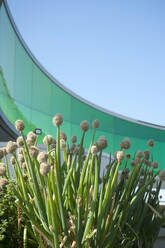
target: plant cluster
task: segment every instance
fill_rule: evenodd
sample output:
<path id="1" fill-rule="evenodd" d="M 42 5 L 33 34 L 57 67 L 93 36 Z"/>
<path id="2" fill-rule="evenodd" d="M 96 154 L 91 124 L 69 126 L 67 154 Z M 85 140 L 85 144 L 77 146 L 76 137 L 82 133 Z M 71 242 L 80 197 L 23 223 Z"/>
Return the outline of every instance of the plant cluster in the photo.
<path id="1" fill-rule="evenodd" d="M 12 153 L 11 163 L 14 167 L 16 181 L 16 185 L 13 184 L 13 191 L 17 199 L 16 203 L 27 217 L 30 223 L 33 232 L 34 240 L 37 240 L 39 247 L 51 247 L 60 248 L 64 247 L 79 248 L 101 248 L 152 247 L 159 231 L 160 227 L 164 220 L 163 213 L 164 209 L 159 206 L 159 191 L 161 186 L 161 182 L 165 179 L 165 171 L 155 171 L 158 167 L 158 163 L 150 160 L 150 150 L 155 145 L 153 140 L 148 141 L 149 150 L 143 151 L 137 151 L 132 161 L 130 161 L 130 155 L 126 154 L 126 150 L 130 148 L 131 143 L 129 139 L 124 139 L 120 145 L 120 150 L 116 152 L 109 162 L 102 178 L 100 178 L 100 172 L 102 156 L 102 152 L 108 145 L 106 137 L 102 136 L 95 142 L 96 129 L 100 126 L 98 120 L 93 121 L 93 137 L 86 156 L 83 147 L 85 136 L 89 128 L 89 122 L 83 121 L 80 125 L 82 132 L 80 144 L 76 145 L 77 139 L 76 135 L 71 137 L 71 145 L 67 144 L 67 137 L 65 133 L 60 131 L 63 120 L 62 115 L 58 114 L 53 118 L 53 123 L 57 129 L 56 141 L 51 135 L 46 135 L 43 141 L 47 148 L 47 152 L 40 152 L 37 146 L 37 136 L 32 132 L 29 133 L 26 139 L 23 133 L 24 127 L 24 123 L 18 119 L 15 124 L 16 128 L 21 134 L 16 143 L 10 141 L 2 152 L 6 159 L 6 164 L 0 164 L 0 172 L 2 177 L 0 180 L 0 187 L 5 188 L 10 177 L 8 166 L 7 154 Z M 24 245 L 27 246 L 27 231 Z M 119 173 L 122 164 L 125 168 Z M 155 180 L 158 174 L 161 180 Z M 128 170 L 131 164 L 132 170 Z"/>

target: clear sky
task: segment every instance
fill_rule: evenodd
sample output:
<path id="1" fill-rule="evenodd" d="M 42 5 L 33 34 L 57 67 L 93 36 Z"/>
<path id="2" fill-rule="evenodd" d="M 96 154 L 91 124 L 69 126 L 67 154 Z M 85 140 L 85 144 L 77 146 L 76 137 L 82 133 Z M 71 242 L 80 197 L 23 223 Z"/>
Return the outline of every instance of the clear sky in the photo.
<path id="1" fill-rule="evenodd" d="M 32 52 L 45 68 L 57 79 L 65 86 L 84 98 L 111 111 L 137 119 L 146 121 L 162 125 L 165 125 L 165 0 L 56 0 L 7 0 L 17 26 L 23 38 Z"/>

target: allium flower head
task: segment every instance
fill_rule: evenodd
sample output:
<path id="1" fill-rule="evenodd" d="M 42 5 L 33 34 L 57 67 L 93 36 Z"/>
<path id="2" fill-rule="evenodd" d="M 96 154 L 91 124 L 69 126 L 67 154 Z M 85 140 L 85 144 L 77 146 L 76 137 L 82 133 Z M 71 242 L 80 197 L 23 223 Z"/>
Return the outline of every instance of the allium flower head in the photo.
<path id="1" fill-rule="evenodd" d="M 89 125 L 88 121 L 85 120 L 81 122 L 80 125 L 81 130 L 85 132 L 88 131 L 89 127 Z"/>
<path id="2" fill-rule="evenodd" d="M 10 163 L 13 165 L 15 165 L 16 161 L 14 156 L 13 155 L 10 159 Z"/>
<path id="3" fill-rule="evenodd" d="M 152 139 L 148 140 L 147 144 L 149 148 L 150 146 L 152 148 L 154 145 L 154 141 L 155 140 Z"/>
<path id="4" fill-rule="evenodd" d="M 25 161 L 24 156 L 21 154 L 19 154 L 18 157 L 18 159 L 20 163 L 24 163 Z"/>
<path id="5" fill-rule="evenodd" d="M 158 167 L 158 162 L 156 160 L 155 163 L 154 161 L 152 165 L 153 169 L 157 169 Z"/>
<path id="6" fill-rule="evenodd" d="M 108 146 L 108 142 L 105 136 L 100 136 L 97 142 L 97 147 L 98 145 L 99 150 L 103 150 L 104 149 Z"/>
<path id="7" fill-rule="evenodd" d="M 135 160 L 132 160 L 130 163 L 131 166 L 134 167 L 135 167 L 136 164 Z"/>
<path id="8" fill-rule="evenodd" d="M 18 148 L 17 150 L 17 154 L 23 154 L 23 148 Z"/>
<path id="9" fill-rule="evenodd" d="M 31 143 L 31 145 L 34 145 L 36 141 L 37 137 L 37 135 L 31 131 L 30 131 L 27 136 L 27 141 L 28 139 Z"/>
<path id="10" fill-rule="evenodd" d="M 47 153 L 43 151 L 44 152 L 40 152 L 37 158 L 37 159 L 39 163 L 46 162 L 47 162 L 48 158 L 48 153 Z"/>
<path id="11" fill-rule="evenodd" d="M 16 150 L 17 146 L 16 142 L 9 141 L 7 144 L 6 149 L 7 153 L 14 153 Z"/>
<path id="12" fill-rule="evenodd" d="M 136 157 L 142 158 L 143 156 L 143 152 L 140 150 L 139 149 L 136 153 Z"/>
<path id="13" fill-rule="evenodd" d="M 8 183 L 8 180 L 5 178 L 1 178 L 0 181 L 0 188 L 4 188 Z"/>
<path id="14" fill-rule="evenodd" d="M 4 156 L 8 154 L 7 153 L 6 147 L 2 147 L 1 149 L 2 149 Z"/>
<path id="15" fill-rule="evenodd" d="M 56 114 L 53 118 L 53 124 L 57 127 L 59 127 L 63 122 L 63 118 L 61 114 Z"/>
<path id="16" fill-rule="evenodd" d="M 91 148 L 91 153 L 93 154 L 97 154 L 98 150 L 96 145 L 93 145 Z"/>
<path id="17" fill-rule="evenodd" d="M 40 166 L 40 171 L 41 175 L 45 176 L 46 175 L 48 174 L 50 170 L 50 166 L 46 163 L 41 163 Z"/>
<path id="18" fill-rule="evenodd" d="M 77 136 L 73 135 L 71 138 L 71 142 L 74 143 L 78 142 L 77 141 Z"/>
<path id="19" fill-rule="evenodd" d="M 16 139 L 18 140 L 16 141 L 18 146 L 24 146 L 24 143 L 23 138 L 24 137 L 20 136 Z"/>
<path id="20" fill-rule="evenodd" d="M 60 139 L 65 139 L 63 140 L 67 141 L 67 136 L 64 132 L 60 132 Z"/>
<path id="21" fill-rule="evenodd" d="M 47 144 L 50 145 L 55 141 L 53 141 L 53 137 L 50 135 L 46 135 L 43 140 L 43 142 L 46 146 Z"/>
<path id="22" fill-rule="evenodd" d="M 20 132 L 24 130 L 25 127 L 23 121 L 22 120 L 18 120 L 15 122 L 15 126 L 16 130 Z"/>
<path id="23" fill-rule="evenodd" d="M 6 165 L 4 163 L 0 163 L 0 176 L 4 176 L 6 173 Z"/>
<path id="24" fill-rule="evenodd" d="M 118 161 L 122 161 L 124 158 L 124 152 L 123 151 L 119 151 L 116 153 L 116 157 Z"/>
<path id="25" fill-rule="evenodd" d="M 150 152 L 149 150 L 145 150 L 144 153 L 144 158 L 145 160 L 149 160 Z"/>
<path id="26" fill-rule="evenodd" d="M 131 144 L 130 139 L 126 138 L 120 143 L 120 148 L 125 150 L 129 149 Z"/>
<path id="27" fill-rule="evenodd" d="M 136 164 L 140 164 L 141 162 L 141 158 L 139 157 L 135 157 L 135 160 L 134 160 Z"/>
<path id="28" fill-rule="evenodd" d="M 161 181 L 165 181 L 165 171 L 161 170 L 159 176 L 159 177 Z"/>
<path id="29" fill-rule="evenodd" d="M 1 148 L 0 150 L 0 158 L 1 160 L 4 156 L 3 150 Z"/>
<path id="30" fill-rule="evenodd" d="M 31 146 L 29 150 L 30 156 L 33 158 L 37 158 L 39 151 L 39 149 L 37 147 L 33 146 Z"/>
<path id="31" fill-rule="evenodd" d="M 94 129 L 100 128 L 99 127 L 99 121 L 97 119 L 93 121 L 92 126 Z"/>
<path id="32" fill-rule="evenodd" d="M 128 161 L 131 157 L 131 155 L 130 154 L 126 154 L 126 158 Z"/>
<path id="33" fill-rule="evenodd" d="M 60 139 L 60 146 L 62 149 L 66 147 L 66 143 L 64 139 Z"/>
<path id="34" fill-rule="evenodd" d="M 70 146 L 70 150 L 72 154 L 75 148 L 76 148 L 76 144 L 75 143 L 71 143 L 73 144 Z"/>

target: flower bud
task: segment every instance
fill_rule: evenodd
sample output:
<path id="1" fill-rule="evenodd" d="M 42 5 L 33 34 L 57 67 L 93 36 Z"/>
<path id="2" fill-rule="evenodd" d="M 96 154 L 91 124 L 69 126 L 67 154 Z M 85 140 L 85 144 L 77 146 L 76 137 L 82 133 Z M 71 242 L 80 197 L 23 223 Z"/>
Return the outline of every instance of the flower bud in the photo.
<path id="1" fill-rule="evenodd" d="M 77 141 L 77 138 L 74 134 L 71 138 L 71 142 L 74 143 L 78 142 Z"/>
<path id="2" fill-rule="evenodd" d="M 85 120 L 81 122 L 80 125 L 81 130 L 84 132 L 88 131 L 89 127 L 89 125 L 88 121 Z"/>
<path id="3" fill-rule="evenodd" d="M 22 154 L 23 156 L 23 148 L 18 148 L 17 150 L 17 154 Z"/>
<path id="4" fill-rule="evenodd" d="M 15 165 L 16 161 L 14 156 L 13 155 L 10 159 L 10 163 L 13 165 Z"/>
<path id="5" fill-rule="evenodd" d="M 7 144 L 6 149 L 7 153 L 14 153 L 16 150 L 17 146 L 16 142 L 9 141 Z"/>
<path id="6" fill-rule="evenodd" d="M 47 144 L 50 145 L 53 143 L 53 137 L 50 135 L 46 135 L 43 140 L 43 142 L 46 146 Z"/>
<path id="7" fill-rule="evenodd" d="M 60 139 L 62 139 L 66 141 L 67 141 L 67 136 L 64 132 L 60 132 Z"/>
<path id="8" fill-rule="evenodd" d="M 144 158 L 145 160 L 149 160 L 150 152 L 149 150 L 145 150 L 144 153 Z"/>
<path id="9" fill-rule="evenodd" d="M 131 157 L 131 155 L 130 154 L 126 154 L 126 158 L 128 161 Z"/>
<path id="10" fill-rule="evenodd" d="M 116 155 L 116 157 L 118 161 L 122 161 L 124 158 L 124 152 L 122 151 L 118 151 Z"/>
<path id="11" fill-rule="evenodd" d="M 135 160 L 132 160 L 130 163 L 131 166 L 134 167 L 135 167 L 136 164 Z"/>
<path id="12" fill-rule="evenodd" d="M 91 153 L 93 154 L 97 154 L 98 150 L 97 151 L 97 147 L 98 146 L 94 145 L 91 147 Z"/>
<path id="13" fill-rule="evenodd" d="M 37 157 L 39 153 L 39 149 L 37 147 L 33 146 L 31 146 L 29 150 L 29 153 L 32 158 L 37 158 Z"/>
<path id="14" fill-rule="evenodd" d="M 3 150 L 1 148 L 0 150 L 0 158 L 1 160 L 4 156 Z"/>
<path id="15" fill-rule="evenodd" d="M 155 140 L 152 139 L 148 140 L 147 144 L 149 148 L 150 146 L 152 148 L 154 145 L 154 141 Z"/>
<path id="16" fill-rule="evenodd" d="M 152 165 L 153 169 L 157 169 L 158 167 L 158 162 L 156 160 L 155 163 L 154 161 Z"/>
<path id="17" fill-rule="evenodd" d="M 93 121 L 92 126 L 94 129 L 100 128 L 99 127 L 99 121 L 97 119 Z"/>
<path id="18" fill-rule="evenodd" d="M 77 146 L 76 146 L 73 153 L 75 154 L 73 155 L 78 155 L 80 148 Z"/>
<path id="19" fill-rule="evenodd" d="M 41 175 L 45 176 L 46 175 L 48 174 L 50 170 L 50 166 L 46 163 L 41 163 L 40 166 L 40 171 Z"/>
<path id="20" fill-rule="evenodd" d="M 23 121 L 22 120 L 18 120 L 15 122 L 15 126 L 16 130 L 20 132 L 24 130 L 25 127 Z"/>
<path id="21" fill-rule="evenodd" d="M 8 154 L 7 153 L 6 147 L 2 147 L 1 149 L 2 149 L 4 156 Z"/>
<path id="22" fill-rule="evenodd" d="M 34 145 L 36 141 L 37 137 L 37 135 L 31 131 L 30 131 L 27 136 L 27 140 L 29 140 L 29 144 L 31 141 L 31 145 Z"/>
<path id="23" fill-rule="evenodd" d="M 1 178 L 0 181 L 0 188 L 4 188 L 8 183 L 8 180 L 5 178 Z"/>
<path id="24" fill-rule="evenodd" d="M 6 165 L 4 163 L 0 163 L 0 176 L 4 176 L 6 173 Z"/>
<path id="25" fill-rule="evenodd" d="M 66 147 L 66 143 L 64 139 L 60 139 L 60 148 L 62 149 Z"/>
<path id="26" fill-rule="evenodd" d="M 161 170 L 159 175 L 160 181 L 165 181 L 165 171 Z"/>
<path id="27" fill-rule="evenodd" d="M 18 157 L 18 159 L 21 164 L 25 162 L 24 156 L 21 154 L 19 154 Z"/>
<path id="28" fill-rule="evenodd" d="M 105 149 L 108 145 L 108 144 L 107 140 L 105 136 L 100 136 L 98 140 L 96 145 L 97 145 L 99 150 L 101 150 Z"/>
<path id="29" fill-rule="evenodd" d="M 18 140 L 16 141 L 18 146 L 24 146 L 24 143 L 23 138 L 24 137 L 20 136 L 16 139 Z"/>
<path id="30" fill-rule="evenodd" d="M 140 150 L 136 152 L 136 157 L 142 158 L 143 156 L 143 152 Z"/>
<path id="31" fill-rule="evenodd" d="M 59 127 L 63 122 L 63 118 L 61 114 L 56 114 L 53 118 L 53 124 L 57 127 Z"/>
<path id="32" fill-rule="evenodd" d="M 76 147 L 75 143 L 71 143 L 73 144 L 70 146 L 70 152 L 73 153 L 73 152 Z"/>
<path id="33" fill-rule="evenodd" d="M 120 143 L 120 148 L 125 150 L 129 149 L 131 144 L 130 139 L 126 138 Z"/>
<path id="34" fill-rule="evenodd" d="M 47 162 L 48 158 L 48 153 L 47 153 L 43 151 L 44 152 L 40 152 L 38 155 L 37 159 L 39 163 L 46 162 Z"/>

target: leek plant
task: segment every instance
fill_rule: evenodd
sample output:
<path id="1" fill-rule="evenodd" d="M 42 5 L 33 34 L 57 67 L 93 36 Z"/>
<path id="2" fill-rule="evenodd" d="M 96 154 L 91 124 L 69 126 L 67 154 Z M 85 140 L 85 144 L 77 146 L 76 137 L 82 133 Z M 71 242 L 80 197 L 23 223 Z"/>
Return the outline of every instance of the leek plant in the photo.
<path id="1" fill-rule="evenodd" d="M 63 121 L 62 115 L 58 114 L 53 119 L 53 123 L 57 129 L 57 133 L 56 140 L 50 135 L 45 136 L 44 143 L 47 147 L 47 152 L 40 152 L 37 146 L 37 136 L 32 132 L 28 133 L 27 140 L 23 133 L 24 127 L 23 122 L 19 120 L 15 122 L 16 129 L 22 134 L 17 140 L 17 145 L 13 142 L 9 142 L 3 152 L 6 158 L 6 166 L 0 164 L 0 173 L 2 168 L 0 184 L 1 188 L 6 187 L 6 182 L 2 186 L 1 180 L 6 180 L 10 177 L 8 166 L 7 154 L 12 153 L 11 163 L 13 164 L 17 184 L 13 184 L 13 190 L 16 197 L 16 203 L 29 220 L 34 236 L 37 241 L 40 248 L 46 247 L 59 248 L 65 247 L 78 248 L 102 248 L 153 247 L 154 243 L 159 231 L 160 227 L 164 220 L 164 211 L 159 205 L 159 192 L 162 180 L 164 180 L 164 171 L 155 170 L 158 166 L 157 162 L 149 161 L 149 150 L 144 152 L 138 151 L 133 159 L 130 163 L 130 154 L 125 154 L 130 145 L 130 139 L 124 139 L 120 145 L 121 150 L 116 153 L 112 159 L 112 156 L 102 178 L 100 178 L 100 173 L 102 157 L 102 151 L 107 147 L 108 143 L 105 137 L 101 136 L 96 143 L 95 138 L 96 130 L 99 126 L 99 122 L 96 119 L 93 123 L 93 135 L 90 146 L 85 156 L 83 146 L 86 134 L 89 128 L 88 121 L 83 121 L 80 125 L 82 132 L 81 141 L 79 145 L 74 144 L 77 140 L 76 136 L 72 136 L 71 140 L 72 142 L 71 146 L 67 145 L 67 135 L 59 131 Z M 150 149 L 151 149 L 155 142 L 151 141 L 147 143 Z M 28 228 L 26 225 L 25 234 L 27 239 Z M 160 174 L 160 180 L 155 182 L 156 177 Z M 121 164 L 124 169 L 120 174 Z M 132 168 L 130 172 L 129 168 L 131 164 Z M 26 239 L 23 246 L 26 247 Z"/>

